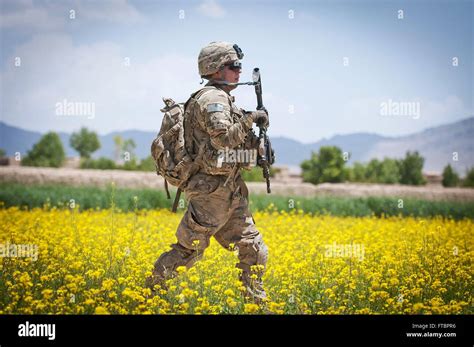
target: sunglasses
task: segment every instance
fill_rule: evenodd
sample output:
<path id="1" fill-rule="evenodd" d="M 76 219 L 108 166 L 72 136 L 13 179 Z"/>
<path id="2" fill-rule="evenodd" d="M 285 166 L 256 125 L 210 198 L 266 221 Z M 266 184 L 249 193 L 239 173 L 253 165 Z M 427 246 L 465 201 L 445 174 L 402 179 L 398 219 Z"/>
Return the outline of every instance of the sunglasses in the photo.
<path id="1" fill-rule="evenodd" d="M 242 69 L 242 65 L 240 61 L 234 61 L 234 62 L 230 64 L 226 64 L 225 66 L 227 66 L 230 70 L 235 71 L 240 71 Z"/>

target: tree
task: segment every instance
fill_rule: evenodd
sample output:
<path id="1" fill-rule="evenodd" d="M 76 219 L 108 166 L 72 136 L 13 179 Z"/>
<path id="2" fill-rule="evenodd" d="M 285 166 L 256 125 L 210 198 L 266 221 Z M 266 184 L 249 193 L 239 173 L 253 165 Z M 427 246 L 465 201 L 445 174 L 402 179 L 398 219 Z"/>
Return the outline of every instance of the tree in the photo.
<path id="1" fill-rule="evenodd" d="M 136 145 L 133 139 L 128 139 L 123 142 L 123 150 L 125 161 L 137 160 L 134 153 L 134 149 L 136 148 Z"/>
<path id="2" fill-rule="evenodd" d="M 135 170 L 132 168 L 139 164 L 137 164 L 137 159 L 134 153 L 134 149 L 137 147 L 133 139 L 128 139 L 124 140 L 120 135 L 116 135 L 114 138 L 115 147 L 114 151 L 115 161 L 120 165 L 125 164 L 127 169 Z M 127 162 L 131 162 L 128 165 Z"/>
<path id="3" fill-rule="evenodd" d="M 90 158 L 90 155 L 98 149 L 100 148 L 100 143 L 98 137 L 96 133 L 87 129 L 87 128 L 83 127 L 78 133 L 73 133 L 70 139 L 70 143 L 71 147 L 75 149 L 79 153 L 81 158 Z"/>
<path id="4" fill-rule="evenodd" d="M 463 182 L 463 186 L 468 187 L 474 187 L 474 167 L 473 167 L 468 170 L 465 178 Z"/>
<path id="5" fill-rule="evenodd" d="M 65 159 L 65 154 L 64 150 L 63 145 L 58 135 L 54 132 L 49 132 L 42 137 L 33 147 L 27 154 L 22 161 L 22 165 L 29 166 L 60 167 Z"/>
<path id="6" fill-rule="evenodd" d="M 459 175 L 454 171 L 452 167 L 449 164 L 444 168 L 443 173 L 442 185 L 445 187 L 453 187 L 458 185 L 459 183 Z"/>
<path id="7" fill-rule="evenodd" d="M 4 149 L 0 148 L 0 158 L 7 156 L 6 155 L 6 153 Z"/>
<path id="8" fill-rule="evenodd" d="M 325 182 L 330 182 L 335 183 L 344 181 L 346 173 L 344 169 L 345 162 L 340 148 L 333 146 L 324 146 L 320 148 L 319 153 L 312 152 L 311 159 L 303 161 L 301 165 L 303 172 L 303 181 L 317 184 Z"/>
<path id="9" fill-rule="evenodd" d="M 359 162 L 354 162 L 353 167 L 348 170 L 348 174 L 347 176 L 350 182 L 366 182 L 366 166 L 363 164 Z"/>
<path id="10" fill-rule="evenodd" d="M 116 163 L 120 163 L 121 161 L 121 156 L 123 145 L 124 140 L 123 139 L 120 135 L 117 135 L 113 138 L 115 146 L 114 149 L 114 158 Z"/>
<path id="11" fill-rule="evenodd" d="M 366 181 L 369 182 L 374 183 L 378 182 L 378 180 L 380 176 L 381 166 L 381 162 L 377 159 L 373 159 L 367 164 L 365 175 L 366 173 Z"/>
<path id="12" fill-rule="evenodd" d="M 380 163 L 380 167 L 378 171 L 379 173 L 377 181 L 378 183 L 392 184 L 399 183 L 401 178 L 398 160 L 388 158 L 384 158 L 384 160 Z"/>
<path id="13" fill-rule="evenodd" d="M 400 183 L 410 185 L 422 185 L 426 183 L 426 181 L 423 176 L 422 171 L 423 166 L 424 162 L 424 158 L 420 156 L 418 152 L 416 151 L 412 153 L 408 151 L 404 159 L 399 161 L 400 175 Z"/>

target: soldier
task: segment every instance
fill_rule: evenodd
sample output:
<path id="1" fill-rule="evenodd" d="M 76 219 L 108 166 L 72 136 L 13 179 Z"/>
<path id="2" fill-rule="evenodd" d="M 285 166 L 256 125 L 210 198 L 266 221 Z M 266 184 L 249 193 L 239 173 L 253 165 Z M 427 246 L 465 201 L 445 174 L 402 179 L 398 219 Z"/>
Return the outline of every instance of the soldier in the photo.
<path id="1" fill-rule="evenodd" d="M 262 122 L 268 124 L 268 114 L 264 111 L 247 112 L 235 106 L 233 97 L 229 93 L 237 87 L 241 70 L 241 61 L 243 54 L 239 47 L 226 42 L 212 42 L 201 50 L 198 60 L 199 72 L 201 76 L 209 81 L 204 88 L 193 94 L 186 107 L 186 116 L 184 125 L 186 149 L 193 159 L 199 163 L 200 170 L 191 177 L 183 189 L 189 205 L 177 229 L 177 243 L 172 245 L 172 249 L 160 256 L 154 265 L 152 276 L 147 279 L 147 285 L 153 288 L 157 283 L 164 287 L 164 281 L 174 276 L 178 266 L 190 267 L 203 256 L 203 252 L 209 245 L 212 235 L 224 248 L 238 250 L 239 261 L 237 267 L 241 269 L 240 279 L 246 289 L 245 297 L 257 303 L 263 302 L 267 296 L 263 288 L 262 277 L 266 265 L 268 251 L 256 226 L 248 206 L 248 190 L 240 174 L 240 169 L 244 166 L 248 167 L 251 163 L 223 162 L 222 151 L 242 149 L 255 150 L 258 146 L 258 139 L 252 130 L 252 123 Z"/>

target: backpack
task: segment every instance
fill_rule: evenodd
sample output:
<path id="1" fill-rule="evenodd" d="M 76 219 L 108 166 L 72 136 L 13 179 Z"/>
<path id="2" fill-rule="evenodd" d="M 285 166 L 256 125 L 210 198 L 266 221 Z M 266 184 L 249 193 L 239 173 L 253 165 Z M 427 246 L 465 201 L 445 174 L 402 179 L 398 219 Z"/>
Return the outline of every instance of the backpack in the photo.
<path id="1" fill-rule="evenodd" d="M 154 160 L 157 174 L 163 177 L 165 181 L 165 189 L 169 200 L 170 198 L 168 183 L 178 188 L 172 210 L 176 212 L 180 194 L 184 186 L 192 175 L 198 172 L 200 168 L 200 160 L 204 151 L 204 143 L 200 148 L 196 156 L 186 150 L 186 137 L 190 135 L 185 133 L 185 123 L 192 129 L 195 125 L 194 110 L 188 109 L 188 105 L 191 100 L 199 98 L 209 87 L 205 87 L 191 95 L 186 103 L 177 103 L 170 98 L 162 98 L 166 106 L 160 110 L 164 114 L 159 133 L 152 143 L 151 148 L 151 154 Z M 189 122 L 185 121 L 187 117 Z"/>

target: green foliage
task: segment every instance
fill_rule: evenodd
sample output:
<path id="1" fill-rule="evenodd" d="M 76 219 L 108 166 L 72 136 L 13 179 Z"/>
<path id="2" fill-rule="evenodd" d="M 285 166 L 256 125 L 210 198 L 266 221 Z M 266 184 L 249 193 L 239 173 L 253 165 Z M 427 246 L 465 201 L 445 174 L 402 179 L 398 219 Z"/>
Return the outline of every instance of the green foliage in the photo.
<path id="1" fill-rule="evenodd" d="M 399 161 L 392 159 L 388 158 L 384 158 L 380 165 L 379 172 L 378 183 L 394 184 L 400 182 L 401 176 L 399 166 Z"/>
<path id="2" fill-rule="evenodd" d="M 248 170 L 243 170 L 241 171 L 241 175 L 244 181 L 249 182 L 264 182 L 264 180 L 262 170 L 260 167 L 253 167 L 251 170 L 247 171 Z"/>
<path id="3" fill-rule="evenodd" d="M 320 148 L 319 153 L 312 152 L 311 159 L 303 161 L 301 165 L 303 172 L 303 181 L 317 184 L 327 182 L 335 183 L 344 181 L 346 173 L 344 166 L 345 162 L 343 158 L 341 149 L 335 146 L 324 146 Z"/>
<path id="4" fill-rule="evenodd" d="M 123 139 L 120 135 L 117 135 L 113 137 L 114 143 L 114 158 L 116 162 L 120 161 L 122 150 L 123 152 L 123 144 L 124 140 Z"/>
<path id="5" fill-rule="evenodd" d="M 151 155 L 141 160 L 140 164 L 138 166 L 138 170 L 143 171 L 148 171 L 155 172 L 156 170 L 155 164 L 154 160 Z"/>
<path id="6" fill-rule="evenodd" d="M 358 182 L 383 183 L 388 184 L 398 183 L 400 180 L 399 164 L 397 160 L 388 158 L 384 158 L 384 160 L 380 161 L 376 159 L 373 159 L 366 165 L 356 162 L 353 167 L 349 169 L 349 173 L 348 177 L 349 181 Z"/>
<path id="7" fill-rule="evenodd" d="M 353 168 L 348 168 L 348 173 L 347 177 L 349 181 L 354 182 L 365 182 L 367 181 L 366 176 L 366 166 L 363 164 L 359 162 L 355 162 L 352 167 Z"/>
<path id="8" fill-rule="evenodd" d="M 366 182 L 377 182 L 378 179 L 380 175 L 380 162 L 376 159 L 372 159 L 367 165 L 365 173 Z"/>
<path id="9" fill-rule="evenodd" d="M 82 160 L 81 163 L 80 167 L 83 169 L 93 169 L 108 170 L 117 169 L 117 167 L 114 161 L 110 159 L 103 157 L 102 157 L 98 159 L 90 159 L 92 158 Z"/>
<path id="10" fill-rule="evenodd" d="M 474 187 L 474 167 L 469 169 L 464 180 L 463 181 L 463 186 L 466 187 Z"/>
<path id="11" fill-rule="evenodd" d="M 7 156 L 6 155 L 6 151 L 4 149 L 0 148 L 0 158 L 3 157 Z"/>
<path id="12" fill-rule="evenodd" d="M 459 183 L 459 175 L 454 171 L 452 167 L 448 164 L 444 169 L 443 172 L 442 177 L 443 175 L 442 184 L 445 187 L 454 187 L 458 185 Z"/>
<path id="13" fill-rule="evenodd" d="M 274 195 L 250 195 L 250 206 L 252 210 L 261 210 L 268 209 L 271 204 L 275 210 L 289 212 L 296 209 L 313 214 L 329 214 L 337 216 L 399 216 L 431 217 L 438 216 L 451 217 L 456 219 L 469 218 L 474 218 L 474 202 L 430 201 L 405 198 L 403 208 L 398 208 L 398 197 L 376 197 L 354 198 L 332 197 L 328 196 L 311 198 L 295 197 L 286 197 Z M 0 183 L 0 199 L 6 207 L 14 206 L 41 207 L 48 202 L 51 206 L 66 207 L 72 198 L 76 205 L 80 205 L 80 209 L 110 208 L 111 188 L 103 189 L 92 187 L 74 187 L 53 185 L 43 186 L 27 186 L 20 184 Z M 116 187 L 115 192 L 115 199 L 116 207 L 125 211 L 132 211 L 134 207 L 133 197 L 138 196 L 138 209 L 170 208 L 174 199 L 167 199 L 165 192 L 152 189 L 123 189 Z M 170 194 L 174 197 L 174 191 Z"/>
<path id="14" fill-rule="evenodd" d="M 399 162 L 400 173 L 401 177 L 400 179 L 400 183 L 410 185 L 422 185 L 427 183 L 422 174 L 422 170 L 424 162 L 424 158 L 420 156 L 418 152 L 416 151 L 412 153 L 408 151 L 404 159 Z"/>
<path id="15" fill-rule="evenodd" d="M 134 156 L 130 161 L 125 161 L 123 165 L 117 165 L 113 160 L 103 157 L 96 159 L 82 159 L 80 167 L 83 169 L 93 169 L 110 170 L 117 169 L 121 170 L 138 171 L 148 171 L 155 172 L 155 165 L 151 155 L 138 163 L 136 158 Z"/>
<path id="16" fill-rule="evenodd" d="M 70 142 L 71 147 L 73 148 L 80 154 L 81 158 L 90 158 L 90 155 L 98 149 L 100 148 L 100 142 L 96 133 L 87 129 L 87 128 L 83 127 L 79 132 L 75 132 L 71 135 Z"/>
<path id="17" fill-rule="evenodd" d="M 122 166 L 118 166 L 117 169 L 119 169 L 131 171 L 138 171 L 139 169 L 139 165 L 135 157 L 133 157 L 129 160 L 126 160 Z"/>
<path id="18" fill-rule="evenodd" d="M 25 166 L 52 167 L 60 167 L 63 163 L 65 159 L 65 154 L 62 142 L 58 135 L 54 132 L 49 132 L 42 137 L 33 147 L 22 160 L 21 164 Z"/>
<path id="19" fill-rule="evenodd" d="M 116 135 L 113 139 L 114 139 L 114 156 L 116 162 L 126 162 L 124 163 L 134 160 L 136 161 L 134 163 L 130 163 L 123 169 L 130 170 L 136 170 L 135 168 L 137 163 L 136 162 L 137 158 L 134 152 L 136 145 L 133 139 L 123 139 L 120 135 Z"/>
<path id="20" fill-rule="evenodd" d="M 106 208 L 110 208 L 112 189 L 111 185 L 107 188 L 85 187 L 79 187 L 50 185 L 26 186 L 18 184 L 8 184 L 0 183 L 0 201 L 4 202 L 6 207 L 13 206 L 41 207 L 48 202 L 52 206 L 63 207 L 67 207 L 72 199 L 74 199 L 75 205 L 79 205 L 81 210 L 87 209 Z M 114 198 L 115 206 L 120 209 L 126 211 L 134 211 L 134 196 L 138 196 L 138 209 L 168 208 L 172 204 L 172 200 L 167 200 L 165 192 L 148 189 L 127 189 L 115 188 Z"/>
<path id="21" fill-rule="evenodd" d="M 123 151 L 126 152 L 130 153 L 130 155 L 133 155 L 134 151 L 134 150 L 136 147 L 136 145 L 133 139 L 126 139 L 123 143 Z"/>

